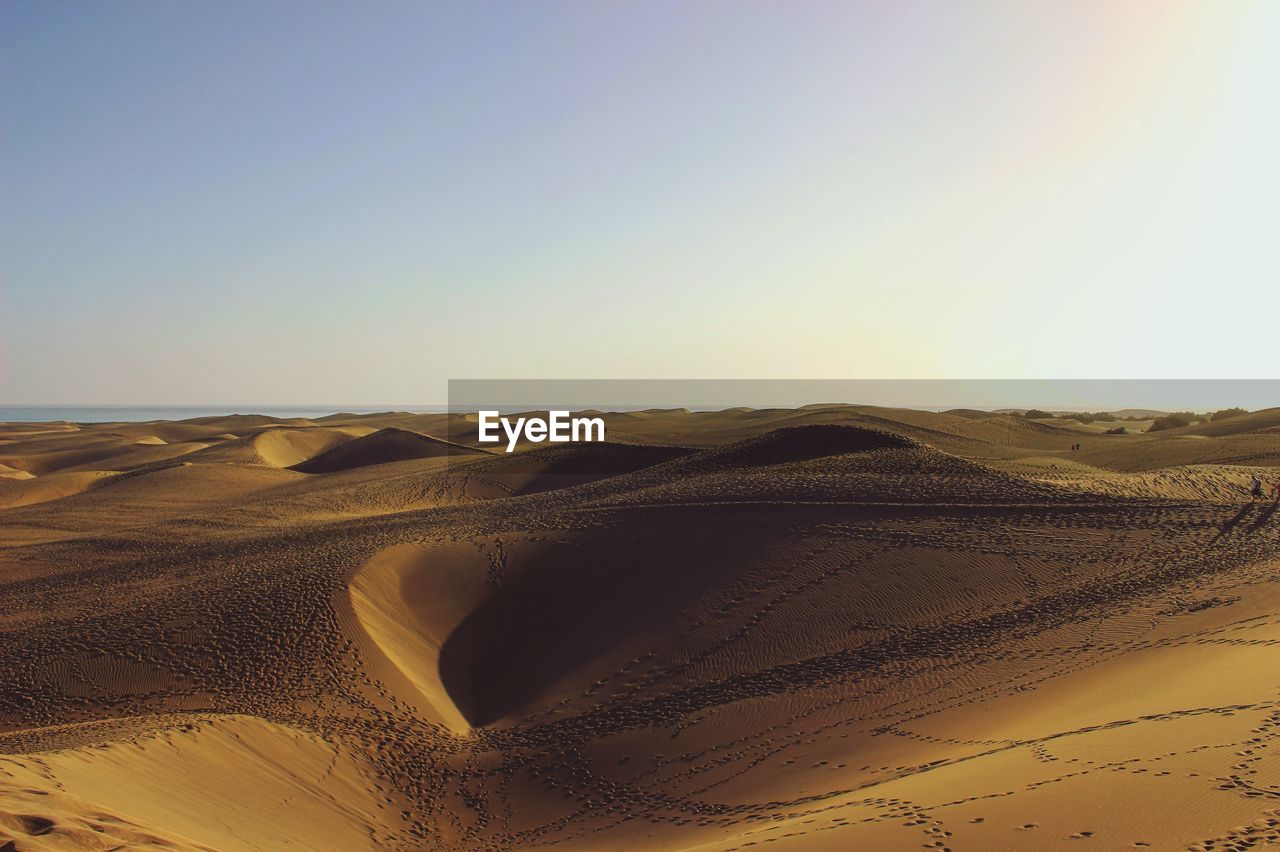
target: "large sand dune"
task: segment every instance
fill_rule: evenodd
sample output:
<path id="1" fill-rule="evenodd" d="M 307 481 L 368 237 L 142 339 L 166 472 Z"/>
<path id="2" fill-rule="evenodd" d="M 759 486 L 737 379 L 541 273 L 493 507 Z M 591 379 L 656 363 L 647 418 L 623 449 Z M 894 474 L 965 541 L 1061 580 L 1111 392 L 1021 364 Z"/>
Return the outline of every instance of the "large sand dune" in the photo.
<path id="1" fill-rule="evenodd" d="M 294 464 L 293 469 L 309 473 L 329 473 L 360 467 L 402 461 L 440 457 L 452 454 L 464 455 L 480 454 L 484 451 L 403 429 L 389 427 L 339 445 Z"/>
<path id="2" fill-rule="evenodd" d="M 176 423 L 0 426 L 0 850 L 57 849 L 681 849 L 1245 849 L 1280 844 L 1280 598 L 1280 502 L 1247 500 L 1248 477 L 1280 478 L 1280 409 L 1159 433 L 1112 435 L 968 410 L 940 414 L 831 404 L 794 409 L 607 413 L 609 444 L 526 448 L 511 456 L 477 451 L 466 415 L 337 415 L 310 422 L 241 415 Z"/>

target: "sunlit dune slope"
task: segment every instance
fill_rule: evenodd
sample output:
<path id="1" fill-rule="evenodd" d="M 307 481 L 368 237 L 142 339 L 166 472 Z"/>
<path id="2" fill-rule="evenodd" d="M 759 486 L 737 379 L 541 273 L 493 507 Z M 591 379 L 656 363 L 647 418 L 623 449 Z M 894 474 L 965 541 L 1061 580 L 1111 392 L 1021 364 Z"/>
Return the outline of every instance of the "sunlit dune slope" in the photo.
<path id="1" fill-rule="evenodd" d="M 381 657 L 409 680 L 423 701 L 417 703 L 430 719 L 462 734 L 470 730 L 469 697 L 443 683 L 440 664 L 440 649 L 462 620 L 490 594 L 486 575 L 469 560 L 450 553 L 447 548 L 426 549 L 412 544 L 395 546 L 375 555 L 355 572 L 349 583 L 350 604 L 361 630 L 373 643 L 366 653 Z M 463 547 L 463 555 L 470 555 L 471 548 Z"/>
<path id="2" fill-rule="evenodd" d="M 317 428 L 282 428 L 261 429 L 236 440 L 226 441 L 204 451 L 191 460 L 202 463 L 232 463 L 261 464 L 281 468 L 288 468 L 371 431 L 366 427 Z"/>
<path id="3" fill-rule="evenodd" d="M 112 471 L 84 471 L 52 473 L 38 478 L 0 480 L 0 507 L 9 508 L 47 502 L 83 492 L 114 476 Z"/>
<path id="4" fill-rule="evenodd" d="M 380 793 L 366 765 L 316 735 L 247 717 L 158 718 L 142 729 L 92 744 L 44 752 L 38 758 L 0 757 L 0 799 L 23 804 L 27 813 L 4 816 L 0 804 L 0 846 L 8 838 L 19 849 L 101 849 L 171 845 L 181 849 L 370 848 L 383 826 L 396 821 L 392 798 Z M 92 743 L 94 731 L 78 734 Z"/>

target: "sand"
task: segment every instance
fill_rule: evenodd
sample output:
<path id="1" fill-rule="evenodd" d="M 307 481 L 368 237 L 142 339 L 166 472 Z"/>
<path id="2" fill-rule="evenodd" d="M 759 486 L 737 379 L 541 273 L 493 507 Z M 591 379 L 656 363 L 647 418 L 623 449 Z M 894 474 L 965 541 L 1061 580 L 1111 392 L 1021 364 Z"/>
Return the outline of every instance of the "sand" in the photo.
<path id="1" fill-rule="evenodd" d="M 1280 655 L 1280 503 L 1246 499 L 1249 476 L 1280 476 L 1280 409 L 1161 433 L 1116 435 L 964 409 L 945 414 L 829 404 L 792 409 L 606 414 L 610 443 L 486 453 L 469 441 L 467 417 L 394 413 L 283 421 L 251 414 L 164 424 L 0 424 L 0 850 L 55 849 L 660 849 L 1237 849 L 1280 844 Z"/>
<path id="2" fill-rule="evenodd" d="M 408 430 L 388 427 L 333 447 L 322 452 L 310 454 L 292 465 L 293 469 L 309 473 L 330 473 L 362 467 L 401 461 L 443 457 L 451 454 L 464 455 L 487 454 L 487 451 L 454 443 Z"/>

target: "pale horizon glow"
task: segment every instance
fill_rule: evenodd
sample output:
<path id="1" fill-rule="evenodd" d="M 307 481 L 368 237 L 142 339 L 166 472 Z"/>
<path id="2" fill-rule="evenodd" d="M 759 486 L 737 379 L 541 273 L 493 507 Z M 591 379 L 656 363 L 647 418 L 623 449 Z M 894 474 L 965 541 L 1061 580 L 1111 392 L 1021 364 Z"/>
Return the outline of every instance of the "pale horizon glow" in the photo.
<path id="1" fill-rule="evenodd" d="M 291 405 L 318 399 L 443 401 L 448 379 L 877 378 L 1268 378 L 1274 375 L 1280 278 L 1275 247 L 1280 149 L 1280 4 L 1268 2 L 1070 3 L 971 2 L 441 3 L 57 3 L 11 0 L 0 7 L 0 404 Z"/>

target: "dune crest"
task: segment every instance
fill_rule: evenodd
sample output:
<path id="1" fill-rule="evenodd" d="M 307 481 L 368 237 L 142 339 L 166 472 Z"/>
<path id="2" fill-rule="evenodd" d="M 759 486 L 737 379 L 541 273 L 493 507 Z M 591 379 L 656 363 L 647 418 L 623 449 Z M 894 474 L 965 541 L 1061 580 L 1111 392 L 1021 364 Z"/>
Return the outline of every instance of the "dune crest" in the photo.
<path id="1" fill-rule="evenodd" d="M 251 439 L 253 449 L 264 463 L 281 468 L 290 468 L 358 437 L 360 433 L 353 434 L 349 429 L 275 429 L 262 432 Z"/>

